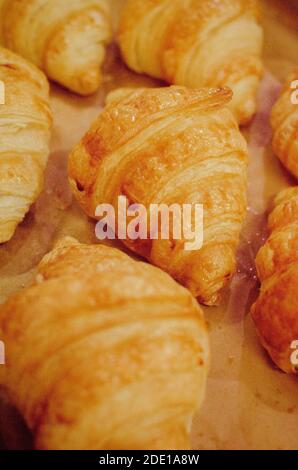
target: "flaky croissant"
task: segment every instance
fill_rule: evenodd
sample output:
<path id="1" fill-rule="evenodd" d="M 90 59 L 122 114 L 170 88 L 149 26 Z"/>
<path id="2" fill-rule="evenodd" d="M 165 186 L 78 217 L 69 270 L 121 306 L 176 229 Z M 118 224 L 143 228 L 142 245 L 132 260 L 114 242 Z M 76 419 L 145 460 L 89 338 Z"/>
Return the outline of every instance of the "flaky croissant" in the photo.
<path id="1" fill-rule="evenodd" d="M 118 38 L 124 60 L 134 71 L 151 75 L 165 80 L 172 84 L 188 86 L 194 88 L 223 86 L 227 85 L 233 89 L 234 97 L 231 106 L 240 125 L 249 122 L 256 110 L 256 93 L 263 69 L 261 59 L 263 33 L 259 21 L 257 2 L 252 0 L 127 0 L 121 16 Z"/>
<path id="2" fill-rule="evenodd" d="M 0 104 L 0 243 L 10 240 L 13 235 L 18 224 L 22 221 L 30 206 L 37 198 L 43 186 L 43 176 L 49 152 L 49 143 L 52 121 L 52 117 L 49 102 L 49 85 L 43 73 L 22 58 L 5 49 L 0 48 L 0 80 L 3 85 L 4 104 Z"/>
<path id="3" fill-rule="evenodd" d="M 263 345 L 279 368 L 288 373 L 298 373 L 298 369 L 291 359 L 295 354 L 294 347 L 298 348 L 298 186 L 282 191 L 275 200 L 275 207 L 269 219 L 269 227 L 271 235 L 267 242 L 258 254 L 256 262 L 258 272 L 262 285 L 260 296 L 252 309 L 252 316 Z"/>
<path id="4" fill-rule="evenodd" d="M 111 38 L 110 2 L 106 0 L 74 0 L 70 1 L 52 0 L 0 0 L 0 40 L 4 46 L 20 54 L 38 66 L 47 74 L 49 78 L 61 84 L 67 88 L 81 95 L 88 95 L 97 91 L 101 82 L 101 72 L 100 68 L 104 59 L 106 44 Z"/>
<path id="5" fill-rule="evenodd" d="M 273 108 L 271 118 L 271 123 L 273 131 L 273 148 L 275 153 L 287 169 L 298 179 L 298 102 L 297 98 L 298 94 L 297 90 L 298 86 L 298 66 L 289 77 L 283 89 L 280 97 Z"/>
<path id="6" fill-rule="evenodd" d="M 36 449 L 187 449 L 190 445 L 189 436 L 192 417 L 200 405 L 203 397 L 208 366 L 208 338 L 202 312 L 190 293 L 157 268 L 135 261 L 116 249 L 98 245 L 82 245 L 71 239 L 65 239 L 41 262 L 35 284 L 12 297 L 0 310 L 0 336 L 6 345 L 6 365 L 0 368 L 0 383 L 6 387 L 13 402 L 22 413 L 34 435 Z"/>
<path id="7" fill-rule="evenodd" d="M 185 250 L 185 238 L 174 239 L 172 231 L 168 240 L 152 238 L 150 233 L 144 240 L 132 240 L 127 237 L 123 241 L 132 250 L 166 271 L 190 290 L 202 303 L 213 305 L 219 301 L 220 291 L 227 283 L 235 269 L 235 255 L 242 223 L 246 213 L 246 194 L 247 148 L 245 141 L 232 114 L 225 106 L 232 97 L 229 89 L 208 89 L 194 90 L 181 87 L 169 87 L 158 89 L 140 89 L 128 92 L 116 92 L 105 109 L 70 155 L 69 164 L 70 184 L 77 199 L 88 215 L 96 219 L 96 206 L 107 203 L 114 206 L 117 217 L 118 197 L 125 196 L 129 204 L 140 204 L 149 210 L 152 204 L 166 204 L 169 208 L 172 204 L 189 205 L 193 211 L 196 204 L 204 204 L 204 244 L 201 250 Z"/>

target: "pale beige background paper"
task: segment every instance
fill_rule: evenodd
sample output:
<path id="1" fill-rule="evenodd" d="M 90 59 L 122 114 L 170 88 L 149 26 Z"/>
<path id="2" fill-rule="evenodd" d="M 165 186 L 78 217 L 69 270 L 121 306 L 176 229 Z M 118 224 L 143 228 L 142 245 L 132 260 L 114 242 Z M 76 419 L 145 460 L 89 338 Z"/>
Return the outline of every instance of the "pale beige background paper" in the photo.
<path id="1" fill-rule="evenodd" d="M 231 285 L 224 294 L 222 307 L 204 310 L 211 330 L 212 361 L 205 403 L 194 422 L 192 440 L 194 449 L 298 449 L 298 383 L 296 378 L 286 376 L 274 368 L 259 344 L 249 314 L 249 308 L 257 294 L 257 283 L 254 267 L 254 255 L 266 236 L 266 212 L 273 197 L 281 188 L 293 183 L 272 153 L 270 146 L 270 129 L 268 125 L 268 112 L 278 92 L 280 83 L 297 60 L 298 50 L 298 13 L 287 8 L 285 1 L 264 0 L 265 52 L 266 72 L 259 95 L 259 111 L 251 127 L 245 131 L 250 147 L 249 186 L 249 208 L 247 222 L 243 232 L 239 256 L 239 269 Z M 67 184 L 66 165 L 68 153 L 100 111 L 107 92 L 119 86 L 157 86 L 158 82 L 130 73 L 121 62 L 116 48 L 112 46 L 109 50 L 105 68 L 104 86 L 97 96 L 86 99 L 76 97 L 52 85 L 52 103 L 55 119 L 50 159 L 46 175 L 46 187 L 39 200 L 17 232 L 13 240 L 9 243 L 0 247 L 0 302 L 4 302 L 8 295 L 24 287 L 33 278 L 36 265 L 57 239 L 64 235 L 76 236 L 81 242 L 94 242 L 94 223 L 86 218 L 73 200 Z M 15 448 L 30 446 L 30 441 L 15 414 L 4 401 L 0 406 L 0 431 L 4 447 Z M 115 22 L 117 9 L 123 0 L 114 0 Z"/>

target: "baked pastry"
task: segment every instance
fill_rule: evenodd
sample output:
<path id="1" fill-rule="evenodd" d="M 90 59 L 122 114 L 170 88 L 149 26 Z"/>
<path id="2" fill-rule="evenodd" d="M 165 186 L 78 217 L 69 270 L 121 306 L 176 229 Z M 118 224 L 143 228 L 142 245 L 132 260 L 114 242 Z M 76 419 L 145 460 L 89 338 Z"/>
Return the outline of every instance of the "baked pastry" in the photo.
<path id="1" fill-rule="evenodd" d="M 52 118 L 49 101 L 49 86 L 46 78 L 41 71 L 20 57 L 5 49 L 0 48 L 0 81 L 3 85 L 4 95 L 4 104 L 0 104 L 0 243 L 10 240 L 13 235 L 18 224 L 22 221 L 30 206 L 37 198 L 43 186 L 43 177 L 49 151 L 49 142 L 52 122 Z"/>
<path id="2" fill-rule="evenodd" d="M 295 353 L 294 347 L 298 348 L 298 214 L 298 186 L 283 191 L 276 197 L 274 209 L 269 219 L 269 229 L 271 234 L 268 240 L 257 256 L 256 263 L 262 286 L 260 295 L 252 310 L 252 316 L 263 345 L 266 349 L 277 366 L 285 372 L 289 373 L 293 372 L 298 373 L 298 366 L 293 362 L 292 358 Z"/>
<path id="3" fill-rule="evenodd" d="M 48 77 L 80 95 L 89 95 L 97 91 L 101 82 L 101 73 L 100 68 L 104 59 L 106 43 L 111 39 L 110 1 L 106 0 L 74 0 L 70 1 L 50 0 L 0 0 L 0 39 L 4 46 L 20 54 L 38 66 L 46 73 Z"/>
<path id="4" fill-rule="evenodd" d="M 273 131 L 273 148 L 275 153 L 287 169 L 298 179 L 298 101 L 295 100 L 295 92 L 298 97 L 297 92 L 293 87 L 293 83 L 296 83 L 296 88 L 298 88 L 298 66 L 289 77 L 283 89 L 280 97 L 273 108 L 271 118 L 271 123 Z"/>
<path id="5" fill-rule="evenodd" d="M 188 449 L 191 420 L 203 400 L 208 362 L 208 338 L 202 312 L 195 300 L 186 289 L 182 288 L 163 272 L 147 264 L 135 261 L 116 249 L 98 245 L 82 245 L 71 239 L 65 239 L 41 262 L 35 284 L 12 297 L 0 310 L 0 332 L 6 346 L 6 366 L 0 367 L 0 382 L 7 388 L 10 398 L 22 413 L 34 435 L 36 449 L 92 449 Z"/>
<path id="6" fill-rule="evenodd" d="M 247 147 L 232 113 L 224 106 L 230 101 L 232 93 L 229 89 L 206 89 L 194 90 L 181 87 L 169 87 L 156 89 L 119 90 L 108 99 L 108 105 L 70 155 L 69 164 L 69 177 L 71 186 L 78 201 L 89 216 L 96 218 L 96 208 L 102 204 L 111 204 L 118 215 L 119 196 L 125 197 L 129 205 L 136 204 L 146 208 L 148 214 L 153 204 L 158 205 L 164 204 L 170 207 L 174 204 L 190 206 L 193 215 L 191 223 L 196 233 L 194 212 L 197 204 L 204 204 L 204 243 L 201 249 L 185 249 L 185 236 L 176 237 L 173 229 L 168 238 L 162 240 L 160 226 L 157 239 L 153 239 L 149 230 L 144 239 L 133 240 L 124 233 L 123 242 L 132 250 L 166 271 L 186 287 L 203 303 L 210 305 L 218 303 L 221 289 L 226 285 L 235 269 L 235 255 L 246 207 Z M 175 217 L 172 228 L 181 222 L 181 217 Z"/>
<path id="7" fill-rule="evenodd" d="M 249 122 L 256 110 L 256 93 L 263 69 L 261 58 L 263 34 L 259 21 L 258 2 L 254 0 L 145 0 L 127 0 L 121 16 L 118 38 L 123 57 L 128 66 L 135 71 L 163 79 L 170 83 L 194 88 L 205 87 L 221 87 L 226 85 L 232 88 L 234 96 L 231 106 L 239 123 L 244 124 Z"/>

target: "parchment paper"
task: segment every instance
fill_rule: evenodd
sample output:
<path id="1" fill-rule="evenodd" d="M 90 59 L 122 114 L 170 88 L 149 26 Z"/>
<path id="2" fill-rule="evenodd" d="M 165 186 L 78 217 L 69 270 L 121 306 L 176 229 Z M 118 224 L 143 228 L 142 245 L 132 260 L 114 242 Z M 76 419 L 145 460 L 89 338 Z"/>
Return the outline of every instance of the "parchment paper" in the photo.
<path id="1" fill-rule="evenodd" d="M 298 12 L 287 1 L 264 0 L 265 60 L 267 70 L 260 89 L 258 113 L 249 129 L 243 130 L 250 147 L 249 181 L 249 208 L 238 256 L 238 271 L 225 293 L 222 306 L 215 308 L 204 309 L 210 328 L 212 359 L 205 402 L 193 425 L 192 441 L 194 449 L 298 449 L 298 378 L 289 377 L 275 369 L 258 341 L 249 313 L 250 307 L 257 295 L 258 285 L 254 265 L 255 254 L 266 238 L 266 214 L 274 195 L 282 188 L 294 183 L 273 155 L 270 144 L 271 132 L 268 123 L 268 114 L 280 88 L 280 81 L 284 79 L 293 65 L 298 63 Z M 67 183 L 66 166 L 68 153 L 101 110 L 106 93 L 120 86 L 160 86 L 159 82 L 132 73 L 122 64 L 116 46 L 110 46 L 106 60 L 104 86 L 96 96 L 88 99 L 79 98 L 52 84 L 51 99 L 55 119 L 50 158 L 46 174 L 46 185 L 43 193 L 24 221 L 19 227 L 12 241 L 0 247 L 0 302 L 4 302 L 10 294 L 23 288 L 32 280 L 37 263 L 61 236 L 68 235 L 76 237 L 82 242 L 91 243 L 96 242 L 94 232 L 95 224 L 84 215 L 73 199 Z M 0 406 L 0 448 L 30 448 L 31 441 L 24 425 L 3 397 Z M 113 0 L 116 21 L 118 9 L 123 0 Z"/>

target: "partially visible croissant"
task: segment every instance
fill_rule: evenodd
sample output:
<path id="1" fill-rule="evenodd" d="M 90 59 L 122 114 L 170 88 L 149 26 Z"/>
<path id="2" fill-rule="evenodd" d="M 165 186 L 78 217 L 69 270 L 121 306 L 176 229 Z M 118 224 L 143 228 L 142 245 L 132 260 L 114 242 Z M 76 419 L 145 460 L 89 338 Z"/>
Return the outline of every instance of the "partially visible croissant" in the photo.
<path id="1" fill-rule="evenodd" d="M 13 235 L 18 224 L 22 221 L 30 206 L 37 198 L 43 186 L 43 177 L 49 151 L 49 143 L 52 120 L 49 102 L 49 86 L 45 76 L 34 66 L 8 50 L 0 48 L 0 80 L 3 86 L 5 104 L 0 104 L 0 243 L 10 240 Z"/>
<path id="2" fill-rule="evenodd" d="M 192 88 L 226 86 L 233 88 L 234 96 L 231 106 L 240 125 L 249 122 L 256 110 L 256 93 L 263 69 L 261 59 L 263 37 L 256 0 L 127 0 L 122 14 L 118 37 L 124 60 L 134 71 L 151 75 L 165 80 L 172 84 L 188 86 Z"/>
<path id="3" fill-rule="evenodd" d="M 275 153 L 287 169 L 298 179 L 298 103 L 297 99 L 298 93 L 293 86 L 293 83 L 296 88 L 298 88 L 298 66 L 290 76 L 286 82 L 280 97 L 273 108 L 271 118 L 271 123 L 273 131 L 273 148 Z"/>
<path id="4" fill-rule="evenodd" d="M 202 312 L 190 293 L 157 268 L 133 260 L 118 250 L 103 246 L 81 245 L 72 239 L 65 239 L 41 262 L 35 284 L 11 298 L 0 310 L 0 336 L 6 347 L 6 365 L 0 368 L 0 383 L 6 387 L 13 402 L 22 413 L 34 435 L 36 449 L 75 449 L 188 449 L 190 445 L 190 429 L 192 417 L 202 402 L 208 366 L 208 338 Z"/>
<path id="5" fill-rule="evenodd" d="M 134 91 L 113 93 L 108 105 L 73 151 L 69 160 L 69 172 L 70 184 L 77 199 L 89 216 L 96 218 L 96 206 L 107 203 L 114 206 L 117 216 L 118 196 L 125 196 L 130 204 L 142 204 L 149 211 L 152 204 L 165 204 L 169 207 L 173 204 L 190 205 L 193 212 L 196 204 L 204 204 L 204 242 L 202 250 L 186 251 L 184 237 L 176 240 L 171 232 L 169 239 L 153 239 L 148 231 L 147 239 L 130 240 L 128 236 L 124 242 L 129 248 L 169 273 L 192 292 L 203 303 L 210 305 L 218 304 L 221 289 L 226 285 L 235 269 L 235 253 L 237 249 L 242 223 L 246 213 L 247 145 L 232 114 L 225 106 L 231 98 L 231 91 L 227 89 L 208 89 L 194 90 L 181 87 L 168 87 L 157 89 L 138 89 Z"/>
<path id="6" fill-rule="evenodd" d="M 298 369 L 290 358 L 295 354 L 293 347 L 294 342 L 298 342 L 298 186 L 284 191 L 277 196 L 274 209 L 269 219 L 269 227 L 271 235 L 264 247 L 259 252 L 256 262 L 259 275 L 262 285 L 260 296 L 252 310 L 252 316 L 263 345 L 279 368 L 288 373 L 298 373 Z"/>
<path id="7" fill-rule="evenodd" d="M 111 39 L 110 0 L 63 0 L 0 0 L 0 40 L 4 46 L 20 54 L 38 66 L 53 80 L 58 82 L 67 88 L 81 95 L 88 95 L 97 91 L 101 82 L 101 73 L 100 68 L 104 59 L 106 43 Z"/>

